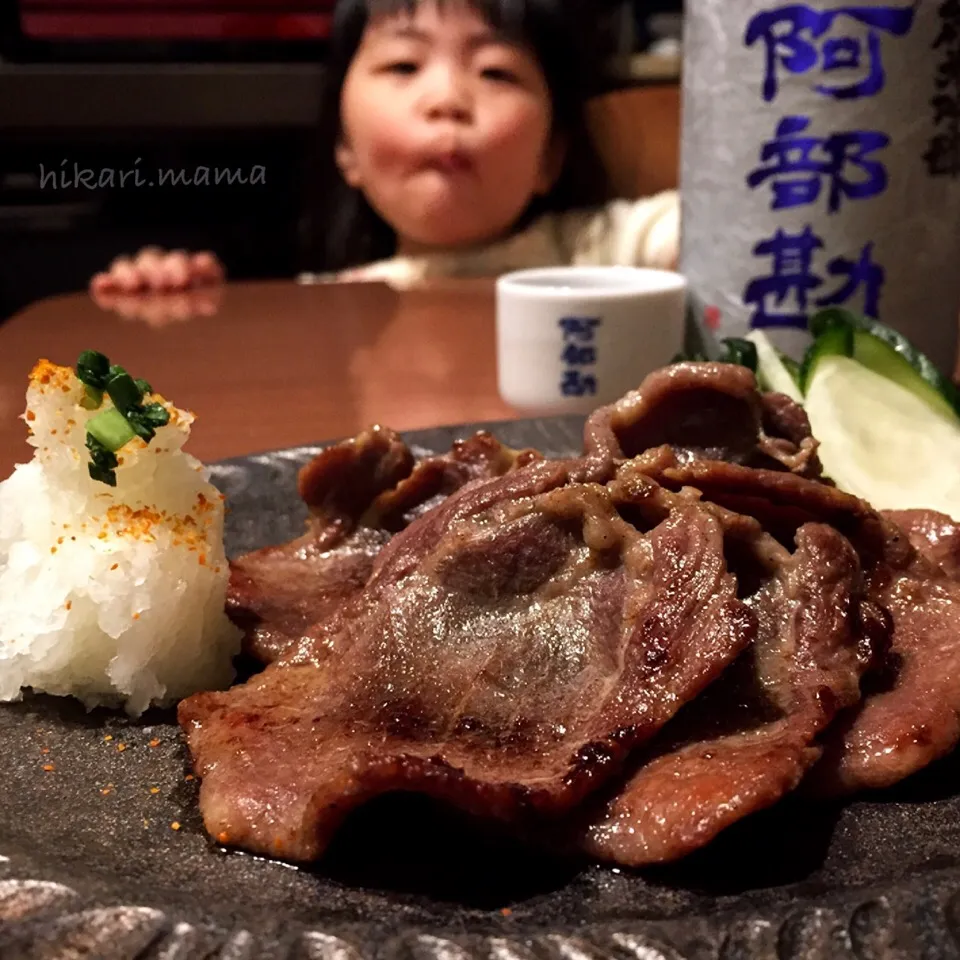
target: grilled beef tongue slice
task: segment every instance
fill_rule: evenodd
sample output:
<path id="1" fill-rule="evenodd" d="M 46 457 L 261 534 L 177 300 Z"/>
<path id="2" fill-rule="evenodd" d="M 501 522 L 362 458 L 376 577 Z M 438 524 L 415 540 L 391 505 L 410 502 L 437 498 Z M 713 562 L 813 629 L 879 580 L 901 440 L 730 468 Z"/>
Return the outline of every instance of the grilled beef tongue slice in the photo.
<path id="1" fill-rule="evenodd" d="M 876 661 L 863 680 L 863 704 L 843 714 L 824 736 L 825 754 L 810 773 L 805 791 L 835 795 L 891 786 L 955 748 L 960 739 L 960 531 L 950 518 L 928 511 L 906 511 L 878 514 L 869 504 L 829 486 L 784 473 L 751 469 L 710 460 L 681 464 L 670 448 L 649 451 L 635 462 L 650 475 L 670 488 L 695 487 L 708 500 L 759 519 L 765 528 L 785 543 L 804 522 L 827 522 L 849 538 L 860 556 L 866 601 L 860 608 L 861 625 L 876 649 Z"/>
<path id="2" fill-rule="evenodd" d="M 730 568 L 737 573 L 741 594 L 757 613 L 760 627 L 755 643 L 711 688 L 684 709 L 640 760 L 624 785 L 591 812 L 579 836 L 579 846 L 594 858 L 634 867 L 677 860 L 708 844 L 724 829 L 752 813 L 772 805 L 795 788 L 821 753 L 816 740 L 838 711 L 859 701 L 859 680 L 867 664 L 857 630 L 859 559 L 849 542 L 828 525 L 806 524 L 798 531 L 792 554 L 747 517 L 727 516 Z"/>
<path id="3" fill-rule="evenodd" d="M 957 561 L 960 532 L 953 520 L 930 511 L 905 511 L 883 514 L 888 523 L 884 549 L 867 571 L 868 591 L 875 600 L 889 611 L 893 629 L 889 653 L 878 671 L 868 678 L 864 704 L 829 733 L 824 757 L 811 774 L 810 790 L 821 793 L 842 794 L 891 786 L 953 750 L 960 741 L 960 573 Z"/>
<path id="4" fill-rule="evenodd" d="M 782 394 L 760 394 L 753 372 L 742 366 L 718 363 L 678 363 L 649 374 L 639 387 L 609 406 L 599 408 L 587 420 L 584 435 L 586 453 L 627 459 L 664 444 L 672 447 L 681 463 L 697 459 L 716 460 L 785 471 L 812 478 L 820 477 L 821 467 L 806 414 L 801 407 Z"/>
<path id="5" fill-rule="evenodd" d="M 674 448 L 664 446 L 648 450 L 634 460 L 636 466 L 663 486 L 675 491 L 689 486 L 699 491 L 705 499 L 735 512 L 757 519 L 766 530 L 787 546 L 792 546 L 797 530 L 807 522 L 828 523 L 850 539 L 858 550 L 882 551 L 886 535 L 883 522 L 878 514 L 868 503 L 827 484 L 782 471 L 754 468 L 719 460 L 682 460 Z"/>
<path id="6" fill-rule="evenodd" d="M 375 558 L 392 533 L 471 480 L 496 476 L 541 456 L 533 451 L 516 451 L 502 445 L 486 431 L 456 443 L 448 454 L 416 459 L 401 438 L 389 429 L 376 427 L 324 450 L 300 471 L 299 490 L 310 511 L 307 533 L 292 542 L 255 551 L 233 561 L 226 604 L 229 615 L 245 632 L 244 651 L 264 663 L 273 662 L 314 623 L 330 616 L 359 593 L 369 578 Z"/>
<path id="7" fill-rule="evenodd" d="M 226 693 L 201 693 L 180 704 L 179 715 L 201 783 L 200 805 L 206 828 L 220 842 L 301 862 L 318 858 L 351 809 L 379 794 L 400 789 L 428 794 L 474 814 L 515 825 L 568 812 L 617 772 L 631 749 L 655 735 L 683 704 L 698 695 L 750 644 L 757 631 L 757 615 L 736 596 L 737 581 L 725 568 L 723 523 L 693 498 L 669 494 L 639 473 L 626 477 L 618 492 L 629 501 L 626 520 L 605 484 L 614 470 L 609 461 L 538 462 L 496 479 L 467 486 L 394 537 L 379 555 L 373 575 L 350 615 L 325 624 L 314 639 L 327 654 L 302 646 L 297 655 Z"/>
<path id="8" fill-rule="evenodd" d="M 946 575 L 956 578 L 960 577 L 960 524 L 949 517 L 933 510 L 915 509 L 916 510 L 883 511 L 882 515 L 895 524 L 906 534 L 912 546 L 932 563 L 941 568 Z"/>

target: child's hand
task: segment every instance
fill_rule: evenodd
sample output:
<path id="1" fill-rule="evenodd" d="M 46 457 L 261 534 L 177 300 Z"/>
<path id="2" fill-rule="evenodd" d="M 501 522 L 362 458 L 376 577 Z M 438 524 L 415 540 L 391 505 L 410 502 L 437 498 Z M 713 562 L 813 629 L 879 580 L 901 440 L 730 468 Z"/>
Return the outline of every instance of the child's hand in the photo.
<path id="1" fill-rule="evenodd" d="M 421 284 L 427 278 L 427 268 L 424 260 L 399 256 L 391 259 L 379 261 L 359 267 L 343 270 L 336 275 L 336 282 L 354 283 L 361 282 L 384 282 L 395 289 L 411 289 Z"/>
<path id="2" fill-rule="evenodd" d="M 127 320 L 139 321 L 156 328 L 201 317 L 211 316 L 217 313 L 221 305 L 224 289 L 221 284 L 177 291 L 149 293 L 126 293 L 115 291 L 92 292 L 93 300 L 101 309 L 115 313 Z"/>
<path id="3" fill-rule="evenodd" d="M 214 254 L 207 252 L 190 254 L 184 251 L 165 251 L 156 247 L 146 247 L 133 258 L 117 257 L 106 272 L 95 274 L 90 283 L 90 291 L 94 296 L 111 293 L 133 294 L 160 291 L 168 292 L 219 284 L 224 281 L 224 269 Z"/>

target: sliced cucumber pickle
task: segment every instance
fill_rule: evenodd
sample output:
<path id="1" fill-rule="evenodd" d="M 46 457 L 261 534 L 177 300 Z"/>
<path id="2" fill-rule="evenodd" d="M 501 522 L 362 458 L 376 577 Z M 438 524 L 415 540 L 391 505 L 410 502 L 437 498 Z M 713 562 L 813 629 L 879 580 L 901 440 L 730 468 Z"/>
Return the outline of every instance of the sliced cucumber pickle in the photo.
<path id="1" fill-rule="evenodd" d="M 804 395 L 808 393 L 810 383 L 816 371 L 817 366 L 826 358 L 835 356 L 850 357 L 853 352 L 853 328 L 845 324 L 835 324 L 822 330 L 808 349 L 800 368 L 800 387 Z"/>
<path id="2" fill-rule="evenodd" d="M 757 356 L 757 365 L 756 372 L 759 385 L 762 390 L 784 394 L 796 402 L 802 404 L 803 400 L 796 376 L 797 367 L 795 363 L 779 353 L 763 331 L 756 330 L 747 335 L 746 339 L 755 345 Z M 788 364 L 793 366 L 793 371 Z"/>
<path id="3" fill-rule="evenodd" d="M 851 357 L 873 371 L 913 392 L 927 403 L 960 424 L 960 392 L 929 360 L 898 332 L 877 321 L 840 309 L 823 310 L 811 319 L 810 328 L 815 340 L 803 365 L 801 385 L 806 393 L 811 366 L 815 364 L 817 355 L 839 354 Z"/>
<path id="4" fill-rule="evenodd" d="M 804 403 L 814 436 L 820 441 L 819 454 L 826 474 L 842 489 L 861 497 L 878 509 L 900 509 L 923 508 L 938 510 L 960 521 L 960 432 L 954 412 L 932 404 L 912 386 L 893 380 L 843 352 L 824 353 L 810 366 Z"/>

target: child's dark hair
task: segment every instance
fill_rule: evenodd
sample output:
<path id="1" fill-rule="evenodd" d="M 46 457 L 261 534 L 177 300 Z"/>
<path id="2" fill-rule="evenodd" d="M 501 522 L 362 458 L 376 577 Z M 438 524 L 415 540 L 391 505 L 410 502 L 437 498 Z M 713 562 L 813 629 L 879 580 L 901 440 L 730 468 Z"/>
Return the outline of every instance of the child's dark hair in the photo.
<path id="1" fill-rule="evenodd" d="M 564 135 L 567 145 L 564 167 L 553 189 L 546 196 L 535 199 L 516 227 L 520 229 L 541 214 L 595 206 L 610 198 L 608 182 L 586 126 L 585 103 L 596 88 L 595 74 L 599 57 L 590 40 L 590 23 L 596 19 L 597 0 L 581 13 L 576 6 L 577 0 L 457 0 L 468 3 L 496 28 L 534 52 L 544 73 L 552 102 L 555 132 Z M 334 161 L 334 146 L 340 134 L 340 98 L 344 81 L 371 15 L 414 9 L 421 0 L 339 0 L 336 8 L 327 62 L 316 155 L 318 176 L 311 177 L 311 188 L 317 191 L 311 202 L 306 246 L 309 269 L 334 271 L 393 256 L 396 249 L 396 235 L 370 206 L 361 192 L 345 184 Z"/>

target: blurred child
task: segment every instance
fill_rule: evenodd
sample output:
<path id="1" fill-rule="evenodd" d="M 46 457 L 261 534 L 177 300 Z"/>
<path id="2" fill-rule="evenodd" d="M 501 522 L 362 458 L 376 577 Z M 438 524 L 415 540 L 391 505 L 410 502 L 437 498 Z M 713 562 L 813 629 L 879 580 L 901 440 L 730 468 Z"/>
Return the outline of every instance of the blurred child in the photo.
<path id="1" fill-rule="evenodd" d="M 562 264 L 626 264 L 674 268 L 677 258 L 679 225 L 678 196 L 672 191 L 639 201 L 609 200 L 604 174 L 587 131 L 585 105 L 589 85 L 577 19 L 565 0 L 340 0 L 333 29 L 324 131 L 330 169 L 317 180 L 325 195 L 311 224 L 317 253 L 330 272 L 318 279 L 383 280 L 404 287 L 432 277 L 492 276 L 517 268 Z M 94 293 L 166 290 L 220 282 L 224 271 L 212 254 L 165 253 L 151 247 L 132 259 L 121 258 L 90 282 Z"/>

